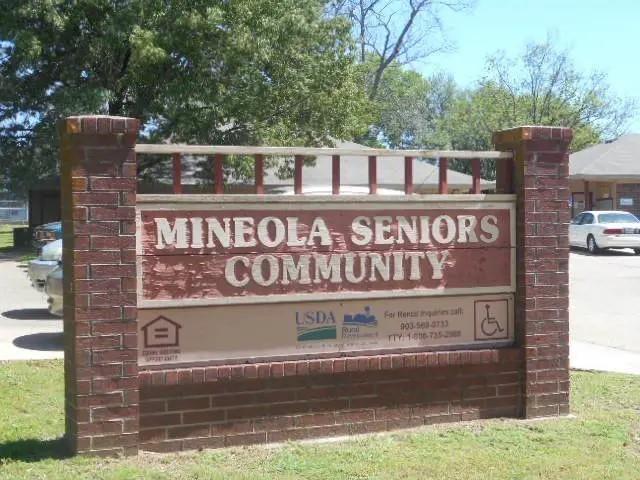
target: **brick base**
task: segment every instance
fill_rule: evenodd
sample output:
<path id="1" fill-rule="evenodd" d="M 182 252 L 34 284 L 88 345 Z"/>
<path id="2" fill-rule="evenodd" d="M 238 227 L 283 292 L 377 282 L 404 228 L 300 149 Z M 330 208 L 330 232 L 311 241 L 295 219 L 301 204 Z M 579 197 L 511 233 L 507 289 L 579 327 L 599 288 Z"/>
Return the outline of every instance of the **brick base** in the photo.
<path id="1" fill-rule="evenodd" d="M 308 438 L 366 433 L 445 422 L 495 417 L 517 417 L 522 415 L 522 361 L 519 349 L 501 349 L 499 363 L 415 368 L 266 378 L 226 378 L 208 382 L 177 385 L 142 385 L 140 393 L 140 448 L 149 451 L 171 451 L 284 441 Z"/>

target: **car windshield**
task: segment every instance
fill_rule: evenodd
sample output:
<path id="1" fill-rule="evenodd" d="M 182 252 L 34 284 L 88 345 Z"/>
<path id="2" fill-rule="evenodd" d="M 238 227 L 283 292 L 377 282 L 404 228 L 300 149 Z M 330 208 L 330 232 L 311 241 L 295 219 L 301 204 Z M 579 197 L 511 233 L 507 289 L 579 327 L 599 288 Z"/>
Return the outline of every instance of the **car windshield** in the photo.
<path id="1" fill-rule="evenodd" d="M 599 223 L 609 224 L 624 223 L 640 223 L 640 220 L 633 215 L 628 213 L 608 213 L 599 215 Z"/>

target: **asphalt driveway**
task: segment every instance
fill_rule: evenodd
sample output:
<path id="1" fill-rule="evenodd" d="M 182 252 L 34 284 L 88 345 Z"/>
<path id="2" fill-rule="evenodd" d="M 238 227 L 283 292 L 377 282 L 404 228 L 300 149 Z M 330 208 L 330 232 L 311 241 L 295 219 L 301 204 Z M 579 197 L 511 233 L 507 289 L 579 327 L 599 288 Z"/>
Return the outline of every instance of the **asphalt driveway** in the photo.
<path id="1" fill-rule="evenodd" d="M 0 360 L 63 358 L 62 332 L 63 328 L 62 320 L 48 313 L 45 293 L 38 292 L 31 286 L 26 273 L 26 265 L 20 263 L 16 255 L 10 255 L 0 254 Z"/>

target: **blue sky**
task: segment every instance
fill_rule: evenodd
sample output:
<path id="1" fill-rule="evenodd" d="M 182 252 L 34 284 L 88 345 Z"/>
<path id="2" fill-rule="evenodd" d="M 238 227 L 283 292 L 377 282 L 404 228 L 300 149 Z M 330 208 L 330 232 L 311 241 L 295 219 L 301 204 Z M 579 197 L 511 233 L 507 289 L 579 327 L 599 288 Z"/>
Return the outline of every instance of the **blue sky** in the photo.
<path id="1" fill-rule="evenodd" d="M 455 49 L 452 53 L 439 54 L 412 66 L 426 74 L 438 71 L 450 72 L 458 83 L 464 86 L 470 86 L 483 74 L 485 57 L 501 48 L 511 55 L 521 52 L 525 44 L 531 41 L 543 41 L 551 33 L 561 48 L 568 49 L 575 65 L 582 71 L 598 70 L 607 74 L 612 93 L 621 96 L 640 98 L 640 0 L 476 0 L 475 6 L 470 10 L 456 13 L 444 12 L 443 19 L 446 37 L 453 42 Z M 640 133 L 640 115 L 636 115 L 630 126 L 629 131 Z"/>

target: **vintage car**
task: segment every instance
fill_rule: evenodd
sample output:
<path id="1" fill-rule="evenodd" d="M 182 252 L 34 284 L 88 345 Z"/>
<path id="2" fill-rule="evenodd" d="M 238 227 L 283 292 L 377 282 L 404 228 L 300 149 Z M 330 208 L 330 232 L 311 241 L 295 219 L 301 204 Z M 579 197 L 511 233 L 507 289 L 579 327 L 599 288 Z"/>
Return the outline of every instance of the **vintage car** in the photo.
<path id="1" fill-rule="evenodd" d="M 45 291 L 48 297 L 47 301 L 48 305 L 48 309 L 51 314 L 61 317 L 63 314 L 63 270 L 61 265 L 59 265 L 47 276 L 46 280 Z"/>
<path id="2" fill-rule="evenodd" d="M 38 251 L 49 243 L 62 238 L 62 223 L 59 221 L 41 225 L 33 229 L 33 245 Z"/>
<path id="3" fill-rule="evenodd" d="M 44 289 L 46 281 L 47 275 L 56 268 L 57 268 L 62 258 L 62 239 L 50 242 L 42 248 L 40 256 L 36 259 L 29 262 L 28 269 L 28 275 L 34 288 L 41 291 Z"/>

